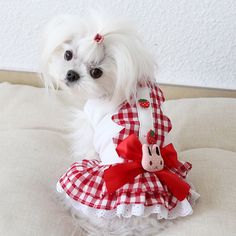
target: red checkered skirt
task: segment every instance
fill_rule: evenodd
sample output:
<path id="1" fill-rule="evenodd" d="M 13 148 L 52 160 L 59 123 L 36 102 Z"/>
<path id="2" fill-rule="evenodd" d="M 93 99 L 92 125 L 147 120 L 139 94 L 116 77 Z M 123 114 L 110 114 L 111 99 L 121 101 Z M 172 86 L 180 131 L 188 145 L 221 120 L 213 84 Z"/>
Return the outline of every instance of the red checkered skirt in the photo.
<path id="1" fill-rule="evenodd" d="M 59 182 L 62 188 L 68 196 L 77 202 L 96 209 L 111 210 L 116 209 L 119 205 L 126 204 L 141 204 L 148 207 L 159 204 L 164 205 L 169 210 L 173 209 L 177 205 L 178 201 L 168 190 L 167 186 L 160 181 L 156 175 L 150 172 L 146 172 L 135 177 L 134 182 L 126 184 L 112 194 L 108 194 L 103 176 L 104 176 L 104 171 L 112 165 L 101 165 L 101 162 L 96 160 L 83 160 L 73 164 L 60 179 Z M 169 170 L 184 179 L 191 168 L 191 163 L 185 162 L 177 169 Z"/>

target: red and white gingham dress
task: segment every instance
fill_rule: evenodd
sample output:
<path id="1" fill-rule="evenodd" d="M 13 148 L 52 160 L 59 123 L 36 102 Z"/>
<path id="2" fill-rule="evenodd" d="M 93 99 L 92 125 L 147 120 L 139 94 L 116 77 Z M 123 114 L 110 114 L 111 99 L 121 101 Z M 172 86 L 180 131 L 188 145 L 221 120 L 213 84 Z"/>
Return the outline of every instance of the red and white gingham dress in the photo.
<path id="1" fill-rule="evenodd" d="M 191 188 L 188 198 L 180 202 L 168 191 L 168 187 L 160 181 L 156 175 L 150 172 L 146 172 L 135 177 L 134 182 L 125 184 L 114 193 L 109 195 L 103 178 L 105 170 L 114 164 L 114 160 L 109 164 L 105 164 L 101 161 L 95 160 L 85 160 L 74 163 L 59 180 L 58 185 L 58 191 L 65 193 L 67 197 L 78 211 L 82 211 L 87 214 L 94 214 L 100 217 L 111 217 L 118 216 L 131 217 L 132 215 L 141 216 L 145 216 L 156 213 L 158 218 L 175 218 L 179 216 L 184 216 L 192 213 L 192 208 L 191 206 L 198 196 L 195 191 Z M 131 105 L 127 102 L 124 102 L 118 112 L 110 116 L 113 124 L 121 127 L 120 130 L 111 140 L 114 150 L 119 143 L 131 134 L 139 135 L 140 126 L 142 122 L 138 119 L 140 110 L 138 102 Z M 171 124 L 169 119 L 162 113 L 161 106 L 164 101 L 163 93 L 156 84 L 150 83 L 145 84 L 138 89 L 146 89 L 149 94 L 150 110 L 153 120 L 153 124 L 151 124 L 156 135 L 156 143 L 162 148 L 165 137 L 171 129 Z M 187 162 L 182 164 L 178 169 L 169 170 L 184 179 L 191 168 L 191 164 Z M 109 157 L 110 159 L 117 158 L 117 163 L 123 160 L 113 155 Z M 101 119 L 104 124 L 105 126 L 107 122 Z M 99 124 L 101 130 L 103 126 Z M 103 154 L 101 152 L 101 160 Z"/>

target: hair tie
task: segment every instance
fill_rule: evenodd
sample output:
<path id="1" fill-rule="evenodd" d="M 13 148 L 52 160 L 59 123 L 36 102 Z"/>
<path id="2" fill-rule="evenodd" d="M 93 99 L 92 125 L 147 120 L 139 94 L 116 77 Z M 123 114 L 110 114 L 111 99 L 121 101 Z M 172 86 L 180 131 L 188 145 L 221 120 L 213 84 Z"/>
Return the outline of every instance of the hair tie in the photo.
<path id="1" fill-rule="evenodd" d="M 97 33 L 94 38 L 94 42 L 95 41 L 99 44 L 103 42 L 104 38 L 104 36 L 100 35 L 102 34 Z"/>

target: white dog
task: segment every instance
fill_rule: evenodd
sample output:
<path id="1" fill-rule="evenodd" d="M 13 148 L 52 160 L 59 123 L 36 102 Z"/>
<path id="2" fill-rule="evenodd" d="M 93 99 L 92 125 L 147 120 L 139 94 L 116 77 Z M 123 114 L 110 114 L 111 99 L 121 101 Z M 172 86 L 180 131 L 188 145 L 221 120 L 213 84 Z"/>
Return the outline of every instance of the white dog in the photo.
<path id="1" fill-rule="evenodd" d="M 107 97 L 112 104 L 113 108 L 121 104 L 124 100 L 128 99 L 135 94 L 136 84 L 143 79 L 148 79 L 155 80 L 155 64 L 153 59 L 144 46 L 136 32 L 128 22 L 123 20 L 109 20 L 89 17 L 89 19 L 82 20 L 75 16 L 59 16 L 51 21 L 46 27 L 44 37 L 44 44 L 42 56 L 42 69 L 45 81 L 46 87 L 52 87 L 59 86 L 65 88 L 65 85 L 78 95 L 81 101 L 93 98 Z M 80 159 L 85 156 L 94 156 L 95 152 L 92 142 L 93 133 L 86 117 L 82 118 L 83 114 L 79 111 L 77 122 L 75 119 L 74 136 L 73 153 L 76 160 Z M 105 38 L 104 42 L 99 44 L 95 44 L 93 39 L 98 32 Z M 86 132 L 86 136 L 82 135 Z"/>
<path id="2" fill-rule="evenodd" d="M 170 219 L 191 214 L 193 210 L 191 206 L 198 196 L 191 187 L 179 177 L 175 176 L 186 189 L 180 194 L 172 190 L 168 200 L 169 207 L 162 196 L 156 196 L 161 187 L 155 186 L 157 183 L 164 186 L 162 191 L 168 194 L 168 187 L 158 174 L 153 173 L 166 171 L 164 165 L 163 147 L 169 143 L 164 139 L 171 128 L 170 120 L 161 112 L 161 105 L 164 99 L 162 93 L 155 83 L 155 63 L 135 31 L 126 21 L 100 18 L 96 17 L 82 20 L 74 16 L 61 16 L 51 21 L 45 31 L 44 47 L 42 56 L 43 60 L 43 70 L 46 86 L 59 86 L 68 89 L 78 95 L 78 100 L 85 99 L 86 103 L 83 111 L 77 110 L 73 123 L 73 152 L 76 162 L 62 177 L 58 183 L 58 191 L 66 195 L 77 216 L 84 215 L 86 220 L 93 222 L 105 232 L 114 233 L 118 235 L 153 234 L 157 229 L 157 223 L 161 218 Z M 133 177 L 127 176 L 128 181 L 122 184 L 120 178 L 123 172 L 115 169 L 124 163 L 125 156 L 119 146 L 127 137 L 132 140 L 129 144 L 135 144 L 135 149 L 142 156 L 142 162 L 128 173 L 136 173 L 137 169 L 139 174 L 135 174 Z M 184 178 L 191 167 L 189 163 L 185 164 L 176 161 L 177 165 L 183 165 L 186 169 L 178 175 Z M 91 233 L 93 229 L 87 224 L 82 224 L 80 219 L 80 225 Z M 141 190 L 137 190 L 137 185 L 142 182 Z M 155 189 L 150 191 L 150 180 Z M 140 216 L 150 216 L 144 219 Z"/>

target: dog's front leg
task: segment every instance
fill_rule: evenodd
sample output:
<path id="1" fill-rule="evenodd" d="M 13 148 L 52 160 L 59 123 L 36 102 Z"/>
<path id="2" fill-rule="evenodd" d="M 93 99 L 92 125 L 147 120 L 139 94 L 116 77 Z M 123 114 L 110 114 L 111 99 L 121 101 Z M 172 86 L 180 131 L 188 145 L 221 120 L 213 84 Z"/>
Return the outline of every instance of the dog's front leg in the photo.
<path id="1" fill-rule="evenodd" d="M 75 110 L 73 113 L 73 120 L 71 125 L 72 131 L 70 136 L 72 140 L 72 146 L 71 144 L 72 150 L 72 155 L 76 162 L 77 161 L 84 159 L 95 159 L 99 160 L 98 155 L 95 150 L 93 144 L 94 130 L 85 112 L 81 110 Z"/>

